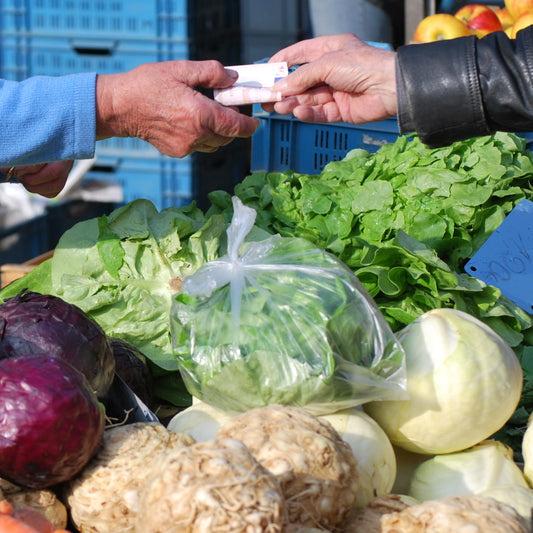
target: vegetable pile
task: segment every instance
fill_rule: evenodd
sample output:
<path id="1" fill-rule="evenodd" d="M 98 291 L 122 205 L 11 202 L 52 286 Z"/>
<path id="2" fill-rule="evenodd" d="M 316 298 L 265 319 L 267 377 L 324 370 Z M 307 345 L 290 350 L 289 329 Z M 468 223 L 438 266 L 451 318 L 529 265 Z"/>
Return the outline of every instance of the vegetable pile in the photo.
<path id="1" fill-rule="evenodd" d="M 462 267 L 519 201 L 533 196 L 530 182 L 533 162 L 524 140 L 513 134 L 501 133 L 459 142 L 443 148 L 430 149 L 417 139 L 403 137 L 371 154 L 361 149 L 350 152 L 344 160 L 329 163 L 319 175 L 255 172 L 235 187 L 235 195 L 257 211 L 256 223 L 247 240 L 254 241 L 276 233 L 289 237 L 302 237 L 336 256 L 355 273 L 395 332 L 428 310 L 445 307 L 458 308 L 485 322 L 508 342 L 520 358 L 525 375 L 522 403 L 502 437 L 517 449 L 530 409 L 533 377 L 532 350 L 533 329 L 531 316 L 503 296 L 499 290 L 465 274 Z M 170 208 L 159 212 L 147 201 L 137 200 L 107 216 L 77 224 L 65 233 L 51 259 L 0 292 L 2 298 L 16 295 L 25 286 L 37 292 L 55 294 L 80 307 L 102 325 L 108 335 L 122 338 L 139 348 L 148 358 L 154 378 L 155 396 L 180 407 L 190 405 L 190 397 L 179 376 L 172 351 L 168 317 L 172 299 L 181 286 L 182 279 L 226 252 L 226 231 L 234 211 L 230 194 L 220 191 L 209 194 L 213 206 L 204 214 L 192 204 L 182 208 Z"/>
<path id="2" fill-rule="evenodd" d="M 529 531 L 533 504 L 533 439 L 527 425 L 533 406 L 533 318 L 496 289 L 462 272 L 464 265 L 521 199 L 532 199 L 533 158 L 520 137 L 500 133 L 434 150 L 403 137 L 372 154 L 357 149 L 316 176 L 293 173 L 254 173 L 236 187 L 234 197 L 219 191 L 211 194 L 212 206 L 205 214 L 193 205 L 158 212 L 150 202 L 137 200 L 102 218 L 81 222 L 65 233 L 52 258 L 0 292 L 8 313 L 2 317 L 4 348 L 0 342 L 0 424 L 0 475 L 24 488 L 52 488 L 67 508 L 71 526 L 84 533 L 191 531 L 299 532 L 316 530 L 337 533 L 408 530 L 421 531 L 485 528 L 490 531 Z M 265 283 L 277 256 L 303 256 L 312 248 L 342 264 L 374 301 L 376 313 L 387 327 L 404 355 L 404 395 L 384 399 L 366 396 L 353 407 L 332 413 L 325 407 L 333 396 L 348 394 L 335 379 L 336 366 L 349 367 L 335 352 L 319 352 L 328 362 L 318 374 L 329 390 L 309 403 L 309 381 L 294 381 L 289 396 L 304 399 L 295 407 L 279 389 L 282 378 L 295 378 L 294 368 L 309 368 L 314 360 L 302 347 L 310 338 L 305 327 L 279 329 L 272 316 L 321 327 L 332 346 L 343 332 L 350 338 L 343 350 L 371 360 L 369 345 L 384 338 L 361 339 L 365 321 L 342 313 L 350 299 L 340 290 L 342 276 L 335 277 L 332 291 L 322 283 L 310 283 L 307 269 L 291 275 L 279 270 Z M 173 404 L 175 414 L 167 424 L 125 419 L 103 427 L 104 406 L 119 376 L 151 406 Z M 225 262 L 231 248 L 231 224 L 237 199 L 257 212 L 255 222 L 238 246 L 237 260 L 210 292 L 194 294 L 185 289 Z M 259 250 L 258 271 L 249 287 L 240 284 L 247 252 Z M 53 348 L 73 324 L 78 337 L 62 357 Z M 288 358 L 291 365 L 280 367 L 275 344 L 297 340 Z M 95 343 L 80 320 L 87 316 L 106 338 Z M 208 328 L 196 337 L 199 313 L 222 335 L 217 339 Z M 308 298 L 342 294 L 331 308 Z M 265 358 L 255 357 L 257 336 L 268 340 Z M 220 376 L 214 395 L 206 394 L 206 376 Z M 56 423 L 74 433 L 57 445 Z M 55 325 L 43 327 L 55 306 L 62 310 Z M 73 449 L 84 456 L 64 462 L 57 456 Z M 183 355 L 201 349 L 207 355 L 193 362 Z M 267 317 L 265 301 L 272 299 L 279 305 Z M 241 414 L 227 408 L 242 396 Z M 260 396 L 266 405 L 252 408 L 249 399 Z M 236 292 L 221 290 L 228 279 L 239 288 Z M 79 351 L 82 345 L 96 351 L 88 356 Z M 188 369 L 197 382 L 180 377 Z M 37 410 L 32 403 L 37 396 L 44 400 Z M 80 449 L 80 439 L 91 449 Z"/>
<path id="3" fill-rule="evenodd" d="M 302 409 L 272 405 L 246 412 L 230 420 L 218 431 L 217 439 L 232 438 L 242 441 L 263 467 L 277 478 L 286 501 L 289 522 L 309 527 L 317 526 L 329 530 L 337 528 L 343 523 L 349 510 L 355 503 L 359 487 L 357 462 L 350 447 L 326 420 L 317 418 Z"/>
<path id="4" fill-rule="evenodd" d="M 174 299 L 170 315 L 173 344 L 180 371 L 188 389 L 194 396 L 228 411 L 239 411 L 275 403 L 305 407 L 316 414 L 332 412 L 373 400 L 381 400 L 404 396 L 405 382 L 404 354 L 401 346 L 373 302 L 352 272 L 335 257 L 303 239 L 273 236 L 258 242 L 244 243 L 257 213 L 234 198 L 235 212 L 228 230 L 228 254 L 199 268 L 197 272 L 184 280 L 182 290 Z"/>

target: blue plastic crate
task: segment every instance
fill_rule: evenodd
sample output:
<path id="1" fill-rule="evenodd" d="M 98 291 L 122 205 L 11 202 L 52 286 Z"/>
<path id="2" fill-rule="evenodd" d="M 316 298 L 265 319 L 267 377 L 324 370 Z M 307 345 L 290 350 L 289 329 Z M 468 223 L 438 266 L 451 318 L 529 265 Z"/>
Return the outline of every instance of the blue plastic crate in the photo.
<path id="1" fill-rule="evenodd" d="M 191 156 L 180 159 L 169 159 L 161 157 L 128 157 L 98 156 L 96 163 L 86 175 L 85 180 L 95 179 L 116 182 L 122 187 L 124 204 L 136 199 L 142 198 L 152 201 L 159 210 L 171 206 L 180 206 L 190 203 L 194 195 L 194 190 L 192 181 L 193 163 Z"/>
<path id="2" fill-rule="evenodd" d="M 167 60 L 171 58 L 170 43 L 156 38 L 150 41 L 119 39 L 114 41 L 97 37 L 81 39 L 70 39 L 51 37 L 28 37 L 26 43 L 14 36 L 4 36 L 0 48 L 0 64 L 2 77 L 9 79 L 23 79 L 30 76 L 41 75 L 57 76 L 81 72 L 97 72 L 101 74 L 120 72 L 132 69 L 143 63 Z M 174 41 L 172 45 L 172 53 L 175 58 L 188 59 L 191 47 L 187 41 Z"/>
<path id="3" fill-rule="evenodd" d="M 50 250 L 49 227 L 47 221 L 47 214 L 45 213 L 20 223 L 0 230 L 0 264 L 13 263 L 22 263 L 27 261 Z"/>
<path id="4" fill-rule="evenodd" d="M 251 171 L 283 171 L 288 169 L 305 174 L 318 174 L 328 162 L 342 159 L 351 149 L 360 148 L 374 152 L 383 144 L 395 142 L 399 134 L 397 119 L 388 119 L 383 121 L 361 125 L 353 125 L 345 123 L 323 124 L 315 124 L 302 122 L 289 115 L 282 115 L 264 112 L 259 105 L 254 107 L 253 115 L 260 119 L 260 126 L 252 138 L 251 153 Z"/>
<path id="5" fill-rule="evenodd" d="M 217 59 L 226 64 L 237 64 L 240 59 L 240 44 L 238 0 L 170 0 L 165 2 L 152 0 L 1 0 L 0 5 L 0 78 L 19 80 L 36 75 L 62 75 L 85 71 L 108 73 L 125 71 L 147 62 L 186 59 Z"/>
<path id="6" fill-rule="evenodd" d="M 151 156 L 139 155 L 133 156 L 126 151 L 119 157 L 112 155 L 98 155 L 96 163 L 86 175 L 85 180 L 96 179 L 118 183 L 122 187 L 124 204 L 140 198 L 151 200 L 158 209 L 162 209 L 173 206 L 178 207 L 187 205 L 194 201 L 204 210 L 209 206 L 208 195 L 212 190 L 224 190 L 232 193 L 235 184 L 242 180 L 249 171 L 248 148 L 245 139 L 235 139 L 233 142 L 213 153 L 196 153 L 180 159 L 157 155 Z"/>
<path id="7" fill-rule="evenodd" d="M 1 32 L 7 34 L 20 33 L 30 33 L 35 36 L 45 36 L 77 38 L 90 37 L 96 34 L 103 37 L 107 36 L 112 39 L 133 38 L 139 39 L 168 38 L 188 38 L 205 37 L 204 32 L 225 31 L 229 25 L 236 27 L 239 23 L 239 0 L 40 0 L 2 0 L 0 10 Z"/>

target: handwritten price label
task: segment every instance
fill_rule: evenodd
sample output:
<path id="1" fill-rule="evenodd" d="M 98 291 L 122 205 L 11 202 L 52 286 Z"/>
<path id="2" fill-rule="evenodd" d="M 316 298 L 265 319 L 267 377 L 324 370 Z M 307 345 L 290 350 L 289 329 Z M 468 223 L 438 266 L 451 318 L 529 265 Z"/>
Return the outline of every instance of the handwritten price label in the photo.
<path id="1" fill-rule="evenodd" d="M 526 200 L 522 200 L 517 205 L 465 266 L 465 271 L 474 277 L 500 289 L 504 295 L 528 313 L 533 313 L 533 202 Z"/>

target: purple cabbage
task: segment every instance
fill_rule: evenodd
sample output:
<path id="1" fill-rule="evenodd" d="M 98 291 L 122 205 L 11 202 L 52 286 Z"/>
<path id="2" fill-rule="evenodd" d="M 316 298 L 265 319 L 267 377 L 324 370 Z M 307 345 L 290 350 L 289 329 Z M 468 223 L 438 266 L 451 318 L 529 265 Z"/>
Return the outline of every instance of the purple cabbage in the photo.
<path id="1" fill-rule="evenodd" d="M 115 371 L 143 403 L 151 409 L 154 405 L 153 380 L 146 357 L 139 349 L 128 342 L 118 338 L 109 337 L 111 348 L 115 358 Z"/>
<path id="2" fill-rule="evenodd" d="M 22 291 L 16 296 L 5 300 L 0 306 L 0 359 L 12 357 L 19 354 L 46 353 L 63 359 L 83 374 L 99 398 L 104 398 L 113 381 L 115 369 L 115 361 L 109 341 L 102 327 L 93 319 L 78 307 L 58 297 L 29 291 Z"/>
<path id="3" fill-rule="evenodd" d="M 47 354 L 26 354 L 0 360 L 0 476 L 24 487 L 40 489 L 54 485 L 70 479 L 83 468 L 100 447 L 104 431 L 105 411 L 84 376 L 65 361 Z"/>

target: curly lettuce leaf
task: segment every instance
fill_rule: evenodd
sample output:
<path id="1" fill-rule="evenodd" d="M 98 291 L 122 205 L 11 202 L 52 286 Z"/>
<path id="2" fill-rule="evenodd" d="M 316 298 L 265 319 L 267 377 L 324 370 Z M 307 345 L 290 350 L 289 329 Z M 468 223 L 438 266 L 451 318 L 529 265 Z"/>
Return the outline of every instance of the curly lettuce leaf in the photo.
<path id="1" fill-rule="evenodd" d="M 177 370 L 176 360 L 172 354 L 169 327 L 169 314 L 172 297 L 181 286 L 181 278 L 195 271 L 201 264 L 217 257 L 226 225 L 222 216 L 206 219 L 200 211 L 195 209 L 171 208 L 159 212 L 152 203 L 145 200 L 137 200 L 105 216 L 76 224 L 61 237 L 54 254 L 51 267 L 51 280 L 54 293 L 81 308 L 100 323 L 106 333 L 123 339 L 138 347 L 152 363 L 166 371 Z"/>

